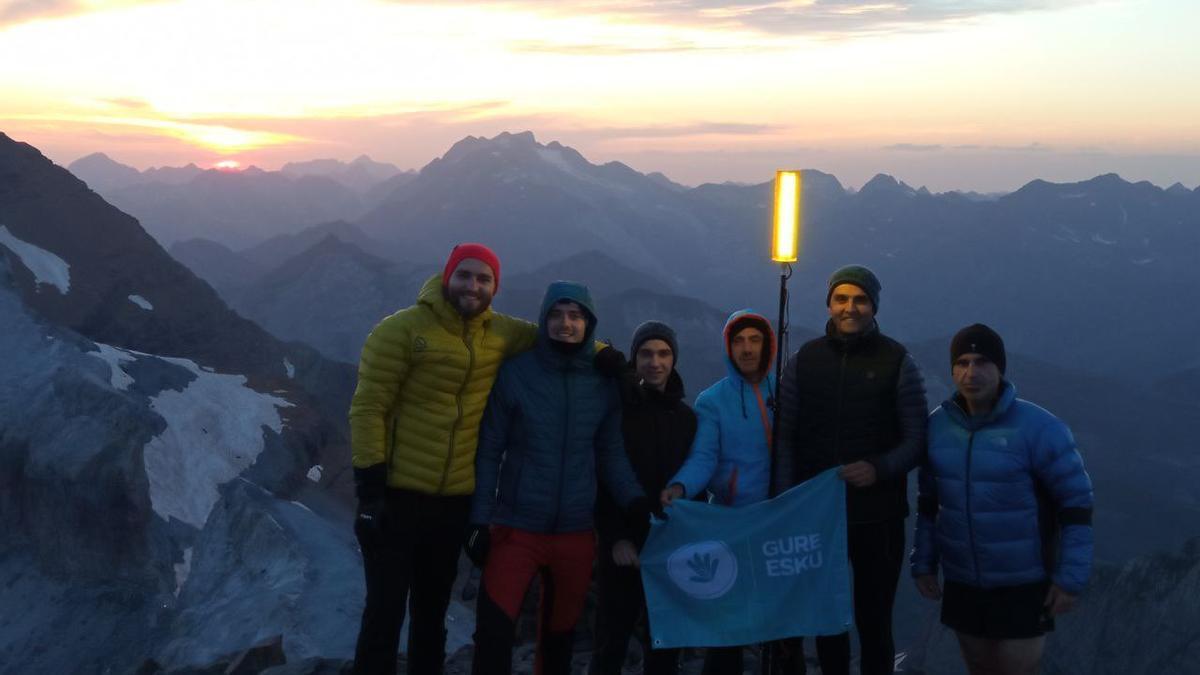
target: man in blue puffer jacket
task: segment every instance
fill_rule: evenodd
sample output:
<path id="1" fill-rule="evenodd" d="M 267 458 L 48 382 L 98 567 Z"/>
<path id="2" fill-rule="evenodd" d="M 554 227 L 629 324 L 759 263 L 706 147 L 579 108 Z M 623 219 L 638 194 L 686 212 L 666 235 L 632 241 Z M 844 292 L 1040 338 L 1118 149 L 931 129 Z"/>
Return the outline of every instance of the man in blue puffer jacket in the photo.
<path id="1" fill-rule="evenodd" d="M 1088 582 L 1092 561 L 1092 485 L 1068 427 L 1048 411 L 1016 397 L 1015 387 L 1004 378 L 1006 357 L 1001 337 L 982 323 L 961 329 L 951 343 L 952 374 L 958 392 L 930 415 L 928 456 L 919 473 L 918 517 L 911 565 L 918 589 L 926 598 L 942 600 L 942 622 L 956 631 L 970 673 L 1037 673 L 1046 631 L 1053 629 L 1053 617 L 1069 610 Z M 937 582 L 939 565 L 945 578 L 944 592 Z"/>
<path id="2" fill-rule="evenodd" d="M 760 502 L 768 497 L 770 483 L 774 380 L 771 369 L 777 347 L 774 331 L 765 317 L 750 310 L 741 310 L 728 317 L 723 334 L 729 374 L 699 394 L 695 403 L 697 429 L 688 458 L 659 497 L 665 507 L 677 498 L 691 498 L 707 489 L 718 505 L 739 506 Z M 743 670 L 742 647 L 708 649 L 704 671 L 705 675 L 741 674 Z"/>
<path id="3" fill-rule="evenodd" d="M 570 674 L 573 629 L 583 609 L 595 555 L 593 520 L 598 474 L 610 496 L 633 517 L 649 518 L 648 503 L 623 447 L 619 393 L 614 380 L 594 370 L 596 313 L 587 287 L 567 281 L 550 284 L 543 301 L 535 349 L 508 360 L 500 369 L 481 423 L 476 460 L 476 490 L 473 497 L 466 553 L 484 570 L 477 608 L 473 674 L 510 673 L 515 623 L 524 595 L 535 574 L 540 574 L 542 598 L 534 673 Z"/>

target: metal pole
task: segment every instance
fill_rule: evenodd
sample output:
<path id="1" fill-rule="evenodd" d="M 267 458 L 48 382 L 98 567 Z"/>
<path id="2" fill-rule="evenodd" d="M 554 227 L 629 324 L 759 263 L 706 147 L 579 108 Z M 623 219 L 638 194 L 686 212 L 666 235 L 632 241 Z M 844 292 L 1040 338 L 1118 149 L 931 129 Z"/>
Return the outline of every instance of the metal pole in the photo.
<path id="1" fill-rule="evenodd" d="M 776 380 L 772 400 L 772 455 L 779 450 L 779 428 L 782 409 L 780 400 L 781 380 L 787 356 L 788 313 L 788 295 L 787 282 L 793 272 L 789 263 L 781 263 L 779 306 L 777 328 Z M 772 675 L 775 668 L 774 662 L 777 656 L 777 650 L 774 642 L 764 642 L 760 649 L 760 670 L 762 675 Z"/>

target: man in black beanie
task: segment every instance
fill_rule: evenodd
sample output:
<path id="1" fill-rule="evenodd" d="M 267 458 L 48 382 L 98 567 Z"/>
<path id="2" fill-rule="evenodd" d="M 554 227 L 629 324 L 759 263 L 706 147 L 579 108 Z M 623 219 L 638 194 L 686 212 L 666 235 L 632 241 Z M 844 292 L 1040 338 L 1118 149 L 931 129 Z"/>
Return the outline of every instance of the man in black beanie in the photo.
<path id="1" fill-rule="evenodd" d="M 910 565 L 919 592 L 928 599 L 941 601 L 941 622 L 956 632 L 966 665 L 971 674 L 1023 675 L 1038 672 L 1047 632 L 1053 630 L 1055 618 L 1070 610 L 1089 581 L 1093 554 L 1093 487 L 1068 426 L 1049 412 L 1016 396 L 1016 388 L 1007 378 L 1004 342 L 992 328 L 976 323 L 957 332 L 950 345 L 950 366 L 956 392 L 929 416 L 928 452 L 918 474 L 918 514 Z"/>
<path id="2" fill-rule="evenodd" d="M 675 368 L 678 358 L 678 344 L 674 330 L 662 322 L 648 321 L 636 328 L 631 345 L 632 367 L 623 369 L 618 379 L 622 403 L 622 429 L 626 452 L 642 487 L 648 495 L 658 495 L 682 465 L 691 447 L 697 424 L 695 413 L 683 400 L 685 394 L 682 380 Z M 599 537 L 599 558 L 597 568 L 597 597 L 596 642 L 591 667 L 591 675 L 620 675 L 625 660 L 628 643 L 638 619 L 645 611 L 645 599 L 640 576 L 638 554 L 649 531 L 648 521 L 630 522 L 605 490 L 600 490 L 597 501 L 596 527 Z M 678 672 L 679 649 L 652 650 L 648 632 L 644 631 L 638 636 L 644 650 L 643 671 L 646 675 L 674 674 Z"/>
<path id="3" fill-rule="evenodd" d="M 927 406 L 922 373 L 903 345 L 881 334 L 875 319 L 880 307 L 881 285 L 872 271 L 856 264 L 840 268 L 829 279 L 827 297 L 829 315 L 825 335 L 804 344 L 788 362 L 781 381 L 779 434 L 773 458 L 772 489 L 774 495 L 837 465 L 847 486 L 848 555 L 853 570 L 854 612 L 860 641 L 862 675 L 893 672 L 895 651 L 892 629 L 892 609 L 904 552 L 904 521 L 909 512 L 906 494 L 906 474 L 920 462 L 925 452 Z M 850 646 L 849 633 L 816 638 L 821 670 L 827 675 L 849 673 Z"/>

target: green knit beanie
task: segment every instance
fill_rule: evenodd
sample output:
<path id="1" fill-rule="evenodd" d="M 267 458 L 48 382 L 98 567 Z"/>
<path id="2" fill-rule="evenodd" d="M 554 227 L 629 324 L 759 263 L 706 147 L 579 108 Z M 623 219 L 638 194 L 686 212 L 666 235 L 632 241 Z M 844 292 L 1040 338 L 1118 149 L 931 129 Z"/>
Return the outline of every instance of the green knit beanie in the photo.
<path id="1" fill-rule="evenodd" d="M 829 306 L 832 293 L 835 287 L 841 284 L 851 284 L 858 287 L 864 291 L 871 301 L 875 312 L 879 311 L 881 285 L 878 279 L 870 269 L 861 265 L 847 265 L 836 270 L 829 279 L 826 303 Z"/>

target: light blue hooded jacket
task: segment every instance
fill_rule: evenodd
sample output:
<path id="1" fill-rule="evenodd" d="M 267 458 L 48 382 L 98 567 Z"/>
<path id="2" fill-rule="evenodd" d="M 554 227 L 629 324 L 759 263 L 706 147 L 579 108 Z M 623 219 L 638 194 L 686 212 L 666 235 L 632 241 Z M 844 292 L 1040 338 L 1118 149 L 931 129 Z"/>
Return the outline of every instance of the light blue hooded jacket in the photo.
<path id="1" fill-rule="evenodd" d="M 714 496 L 715 503 L 736 506 L 756 503 L 768 497 L 770 478 L 775 378 L 772 369 L 777 347 L 773 328 L 765 316 L 744 308 L 732 314 L 727 321 L 723 333 L 724 348 L 727 358 L 727 376 L 706 389 L 697 397 L 694 407 L 699 424 L 688 459 L 668 484 L 680 483 L 683 487 L 689 499 L 707 488 Z M 755 385 L 742 376 L 733 360 L 729 343 L 735 328 L 741 329 L 747 321 L 766 330 L 765 357 L 760 368 L 762 379 Z"/>

